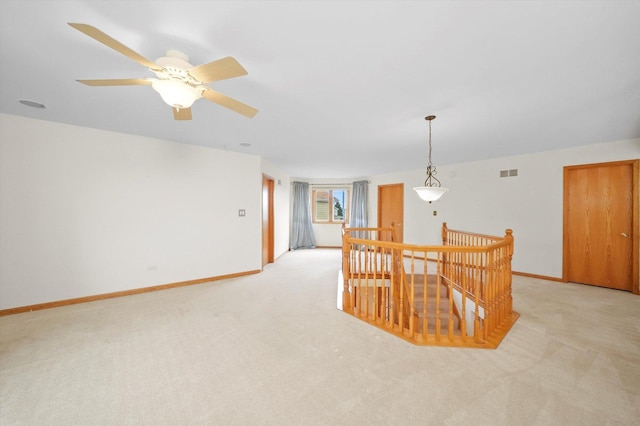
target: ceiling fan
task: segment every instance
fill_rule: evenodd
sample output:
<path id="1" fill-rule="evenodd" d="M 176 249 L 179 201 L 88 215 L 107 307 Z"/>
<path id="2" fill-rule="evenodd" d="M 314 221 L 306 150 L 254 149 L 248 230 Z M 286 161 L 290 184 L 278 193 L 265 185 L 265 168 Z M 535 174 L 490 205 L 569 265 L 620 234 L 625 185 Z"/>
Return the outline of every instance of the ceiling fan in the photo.
<path id="1" fill-rule="evenodd" d="M 163 100 L 172 107 L 175 120 L 192 120 L 191 106 L 196 100 L 203 98 L 248 117 L 251 118 L 259 111 L 254 108 L 220 93 L 205 85 L 207 83 L 246 75 L 247 71 L 232 57 L 227 57 L 208 63 L 196 66 L 190 65 L 188 56 L 181 52 L 174 50 L 168 50 L 165 57 L 158 58 L 154 63 L 91 25 L 76 23 L 69 23 L 69 25 L 144 66 L 153 72 L 158 78 L 82 80 L 76 81 L 91 86 L 108 86 L 149 85 L 160 94 Z"/>

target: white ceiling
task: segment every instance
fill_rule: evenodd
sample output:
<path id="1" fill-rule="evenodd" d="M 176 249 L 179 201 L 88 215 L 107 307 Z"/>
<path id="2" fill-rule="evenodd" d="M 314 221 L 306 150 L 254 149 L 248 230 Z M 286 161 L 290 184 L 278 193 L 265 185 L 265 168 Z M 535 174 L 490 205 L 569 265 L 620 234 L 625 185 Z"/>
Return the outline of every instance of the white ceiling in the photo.
<path id="1" fill-rule="evenodd" d="M 426 169 L 428 125 L 423 117 L 433 113 L 433 161 L 436 166 L 490 158 L 640 137 L 640 1 L 149 1 L 1 1 L 0 6 L 0 112 L 259 155 L 266 158 L 293 177 L 355 178 L 402 170 Z M 249 75 L 209 84 L 213 88 L 260 110 L 252 120 L 202 99 L 192 106 L 193 121 L 173 121 L 171 109 L 150 86 L 90 87 L 77 83 L 76 79 L 154 77 L 151 71 L 67 25 L 71 21 L 95 26 L 148 59 L 154 60 L 172 48 L 188 53 L 194 66 L 232 55 L 247 69 Z M 33 109 L 18 103 L 19 98 L 45 103 L 46 109 Z"/>

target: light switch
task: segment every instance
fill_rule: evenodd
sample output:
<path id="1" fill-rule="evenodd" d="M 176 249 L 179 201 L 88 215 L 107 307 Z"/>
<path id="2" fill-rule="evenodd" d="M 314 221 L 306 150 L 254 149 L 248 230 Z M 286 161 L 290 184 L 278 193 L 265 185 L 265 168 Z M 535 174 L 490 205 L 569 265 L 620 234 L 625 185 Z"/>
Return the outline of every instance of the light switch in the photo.
<path id="1" fill-rule="evenodd" d="M 246 216 L 246 212 L 245 209 L 239 209 L 238 212 L 238 216 L 240 217 L 244 217 Z"/>

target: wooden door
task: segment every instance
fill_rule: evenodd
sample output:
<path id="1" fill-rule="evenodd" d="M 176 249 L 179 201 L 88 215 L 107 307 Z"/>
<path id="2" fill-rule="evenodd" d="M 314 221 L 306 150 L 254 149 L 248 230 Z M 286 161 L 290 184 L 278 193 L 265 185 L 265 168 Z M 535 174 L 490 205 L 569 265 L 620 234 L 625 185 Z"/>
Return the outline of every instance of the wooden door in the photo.
<path id="1" fill-rule="evenodd" d="M 269 263 L 274 263 L 274 229 L 273 206 L 273 201 L 274 181 L 263 175 L 262 182 L 262 265 L 263 267 Z"/>
<path id="2" fill-rule="evenodd" d="M 625 161 L 564 167 L 564 215 L 563 274 L 566 281 L 624 290 L 638 293 L 638 160 Z"/>
<path id="3" fill-rule="evenodd" d="M 393 222 L 398 243 L 403 242 L 404 204 L 404 184 L 400 184 L 378 185 L 378 227 L 390 227 Z"/>

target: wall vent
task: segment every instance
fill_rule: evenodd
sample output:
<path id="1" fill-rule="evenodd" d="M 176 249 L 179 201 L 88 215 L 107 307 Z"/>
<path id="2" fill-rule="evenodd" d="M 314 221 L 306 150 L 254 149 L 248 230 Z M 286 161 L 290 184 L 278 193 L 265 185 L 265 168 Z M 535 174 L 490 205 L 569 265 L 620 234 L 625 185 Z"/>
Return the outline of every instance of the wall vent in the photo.
<path id="1" fill-rule="evenodd" d="M 510 169 L 508 170 L 501 170 L 500 172 L 500 176 L 501 178 L 506 177 L 513 177 L 518 176 L 518 169 Z"/>

